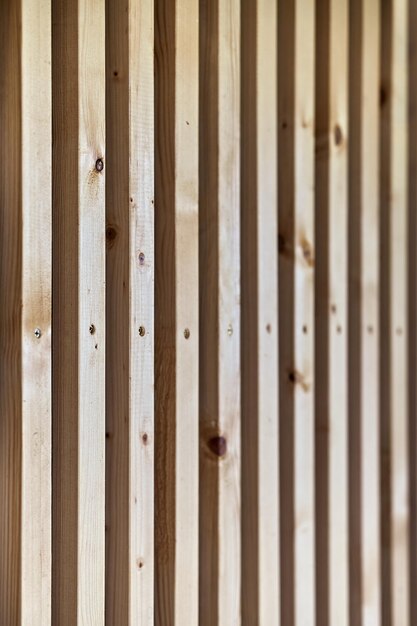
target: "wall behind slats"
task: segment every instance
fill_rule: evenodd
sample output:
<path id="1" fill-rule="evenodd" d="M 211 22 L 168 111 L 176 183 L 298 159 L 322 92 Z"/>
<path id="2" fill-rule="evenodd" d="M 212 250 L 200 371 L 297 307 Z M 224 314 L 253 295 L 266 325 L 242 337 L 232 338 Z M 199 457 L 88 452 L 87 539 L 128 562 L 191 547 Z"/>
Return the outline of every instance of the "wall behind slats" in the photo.
<path id="1" fill-rule="evenodd" d="M 16 0 L 0 0 L 0 626 L 414 626 L 417 622 L 417 254 L 417 4 L 415 0 Z"/>

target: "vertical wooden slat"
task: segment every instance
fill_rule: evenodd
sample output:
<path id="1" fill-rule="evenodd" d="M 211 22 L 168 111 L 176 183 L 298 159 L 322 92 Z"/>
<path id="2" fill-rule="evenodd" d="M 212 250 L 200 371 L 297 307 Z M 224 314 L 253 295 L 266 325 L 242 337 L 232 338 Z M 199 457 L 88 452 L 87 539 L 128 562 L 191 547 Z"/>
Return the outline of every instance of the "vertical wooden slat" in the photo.
<path id="1" fill-rule="evenodd" d="M 294 385 L 294 467 L 295 474 L 294 493 L 295 607 L 295 624 L 309 623 L 315 613 L 315 549 L 314 432 L 314 268 L 315 261 L 314 240 L 314 140 L 315 133 L 314 104 L 315 65 L 314 61 L 315 39 L 315 6 L 313 2 L 302 0 L 295 1 L 295 94 L 294 117 L 295 148 L 294 233 L 294 279 L 295 283 L 294 336 L 294 370 L 292 374 Z"/>
<path id="2" fill-rule="evenodd" d="M 156 474 L 155 598 L 156 624 L 171 626 L 184 623 L 195 625 L 198 620 L 198 2 L 194 0 L 179 0 L 175 3 L 163 2 L 156 4 L 156 118 L 157 140 L 156 181 L 156 337 L 156 430 L 155 434 Z"/>
<path id="3" fill-rule="evenodd" d="M 347 415 L 347 198 L 347 137 L 348 133 L 347 88 L 348 68 L 347 63 L 348 5 L 346 0 L 332 0 L 330 4 L 329 37 L 329 55 L 330 59 L 329 76 L 329 133 L 329 249 L 328 264 L 329 296 L 328 305 L 329 325 L 328 329 L 329 337 L 329 537 L 329 623 L 347 626 L 348 622 L 348 442 Z"/>
<path id="4" fill-rule="evenodd" d="M 200 284 L 205 293 L 202 299 L 200 332 L 202 337 L 201 398 L 201 479 L 200 537 L 201 543 L 200 620 L 201 624 L 240 624 L 240 324 L 240 152 L 239 147 L 240 125 L 240 10 L 238 2 L 220 2 L 203 4 L 201 19 L 205 28 L 212 27 L 213 33 L 207 32 L 204 41 L 206 49 L 202 51 L 202 66 L 207 68 L 206 81 L 200 95 L 202 100 L 210 99 L 208 109 L 203 106 L 201 124 L 207 126 L 202 136 L 200 172 L 206 186 L 201 192 L 202 214 L 200 225 L 203 252 L 201 259 Z M 210 94 L 210 83 L 214 73 L 216 85 L 214 92 Z M 208 9 L 216 14 L 207 25 Z M 217 389 L 212 396 L 211 388 Z"/>
<path id="5" fill-rule="evenodd" d="M 0 622 L 16 626 L 20 625 L 21 531 L 21 411 L 22 407 L 21 360 L 22 232 L 21 191 L 21 98 L 20 3 L 10 0 L 0 3 L 0 177 L 0 290 L 2 295 L 0 309 L 0 499 L 2 504 L 0 508 Z"/>
<path id="6" fill-rule="evenodd" d="M 54 470 L 55 505 L 54 536 L 55 562 L 53 623 L 67 624 L 84 623 L 104 624 L 104 445 L 105 439 L 104 382 L 105 329 L 104 302 L 105 148 L 104 2 L 62 2 L 54 2 L 54 164 L 54 320 L 54 454 L 57 461 Z"/>
<path id="7" fill-rule="evenodd" d="M 360 298 L 360 345 L 361 355 L 360 370 L 361 374 L 360 405 L 361 428 L 360 433 L 361 501 L 361 617 L 363 626 L 380 623 L 381 616 L 380 611 L 381 596 L 380 591 L 380 539 L 379 516 L 380 509 L 379 482 L 379 354 L 378 348 L 379 332 L 379 314 L 378 309 L 379 287 L 379 253 L 378 160 L 379 137 L 378 116 L 379 77 L 378 66 L 379 40 L 379 6 L 376 0 L 361 3 L 361 42 L 360 155 L 361 174 L 360 183 L 360 255 L 361 259 Z"/>
<path id="8" fill-rule="evenodd" d="M 129 295 L 130 289 L 129 218 L 131 213 L 129 195 L 129 130 L 131 121 L 129 114 L 129 19 L 129 1 L 107 0 L 106 5 L 106 223 L 106 579 L 105 594 L 106 620 L 109 625 L 129 624 L 130 557 L 129 552 L 129 504 L 130 427 L 131 419 L 129 397 L 129 356 L 131 351 L 137 358 L 136 339 L 132 334 L 134 344 L 130 346 Z M 139 442 L 139 435 L 134 441 Z"/>
<path id="9" fill-rule="evenodd" d="M 51 235 L 52 218 L 51 207 L 52 192 L 51 169 L 52 133 L 51 118 L 51 6 L 49 0 L 33 0 L 22 3 L 21 15 L 22 75 L 22 220 L 23 224 L 22 291 L 22 538 L 21 619 L 24 624 L 44 625 L 50 623 L 51 617 L 51 379 Z"/>
<path id="10" fill-rule="evenodd" d="M 78 3 L 78 30 L 79 36 L 78 57 L 79 79 L 79 224 L 79 302 L 78 306 L 79 324 L 79 419 L 78 478 L 79 482 L 78 521 L 78 622 L 93 621 L 98 624 L 104 623 L 104 508 L 105 502 L 104 479 L 105 416 L 104 411 L 105 317 L 104 313 L 105 247 L 104 237 L 105 203 L 105 177 L 103 172 L 105 143 L 105 93 L 104 0 L 93 4 L 86 0 Z"/>
<path id="11" fill-rule="evenodd" d="M 408 317 L 409 348 L 408 361 L 408 413 L 409 435 L 408 439 L 409 469 L 410 527 L 409 561 L 410 565 L 410 624 L 417 623 L 417 596 L 412 590 L 412 586 L 417 579 L 417 389 L 415 383 L 415 379 L 417 368 L 417 330 L 416 326 L 417 312 L 417 291 L 416 278 L 417 256 L 417 38 L 415 34 L 417 30 L 417 3 L 409 1 L 408 8 L 408 121 L 408 171 L 407 176 L 408 208 Z"/>
<path id="12" fill-rule="evenodd" d="M 129 624 L 154 625 L 154 519 L 154 362 L 154 128 L 153 69 L 154 10 L 152 1 L 132 0 L 129 5 L 129 116 L 130 120 L 129 157 L 130 183 L 129 187 L 130 219 L 130 389 L 130 526 L 129 531 L 130 607 Z M 146 329 L 143 338 L 139 331 L 140 325 Z"/>
<path id="13" fill-rule="evenodd" d="M 153 414 L 153 191 L 153 2 L 138 3 L 134 0 L 122 6 L 119 2 L 107 2 L 107 179 L 106 234 L 107 242 L 106 339 L 107 485 L 106 523 L 107 531 L 106 605 L 106 618 L 109 623 L 153 624 L 153 451 L 154 439 Z"/>
<path id="14" fill-rule="evenodd" d="M 295 53 L 294 42 L 295 4 L 293 0 L 278 3 L 278 177 L 279 233 L 278 237 L 279 257 L 279 374 L 279 435 L 280 537 L 280 571 L 285 573 L 281 578 L 281 619 L 283 624 L 294 624 L 294 582 L 295 578 L 294 547 L 294 483 L 295 479 L 294 456 L 294 276 L 293 268 L 294 260 L 294 187 L 295 183 L 294 134 L 294 107 Z"/>
<path id="15" fill-rule="evenodd" d="M 316 417 L 317 439 L 316 457 L 317 589 L 317 624 L 347 624 L 349 615 L 348 594 L 348 445 L 347 396 L 347 263 L 348 227 L 347 202 L 348 198 L 347 159 L 348 107 L 347 92 L 348 70 L 348 4 L 343 0 L 336 0 L 317 4 L 316 112 L 316 204 L 317 208 L 316 231 L 317 245 L 316 264 L 316 302 L 315 306 L 316 344 L 319 348 L 316 353 Z"/>
<path id="16" fill-rule="evenodd" d="M 391 574 L 392 618 L 395 624 L 409 624 L 409 503 L 408 480 L 408 436 L 407 359 L 408 336 L 407 327 L 407 151 L 407 35 L 408 5 L 407 0 L 395 0 L 392 4 L 391 22 L 392 36 L 391 80 L 390 161 L 390 309 L 391 395 L 390 415 L 391 423 L 390 433 L 391 441 L 391 506 L 392 570 Z"/>
<path id="17" fill-rule="evenodd" d="M 256 91 L 257 95 L 257 236 L 257 265 L 258 347 L 253 356 L 258 359 L 258 420 L 258 424 L 259 538 L 259 625 L 280 624 L 279 559 L 278 539 L 279 535 L 278 469 L 279 429 L 278 402 L 278 318 L 277 313 L 278 299 L 277 254 L 277 128 L 276 124 L 277 104 L 277 11 L 275 3 L 268 0 L 258 0 L 256 49 L 257 59 Z"/>

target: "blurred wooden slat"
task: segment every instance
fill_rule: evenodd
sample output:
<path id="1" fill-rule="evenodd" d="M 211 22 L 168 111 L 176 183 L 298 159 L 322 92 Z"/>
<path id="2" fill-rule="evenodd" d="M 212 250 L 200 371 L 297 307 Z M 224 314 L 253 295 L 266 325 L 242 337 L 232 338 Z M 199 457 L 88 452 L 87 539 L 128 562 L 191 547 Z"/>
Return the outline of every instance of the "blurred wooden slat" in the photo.
<path id="1" fill-rule="evenodd" d="M 315 132 L 314 105 L 315 65 L 314 61 L 315 39 L 315 3 L 308 0 L 295 0 L 295 102 L 294 106 L 295 160 L 294 217 L 295 222 L 294 239 L 294 296 L 295 300 L 294 319 L 294 368 L 290 375 L 294 386 L 294 469 L 295 473 L 294 488 L 294 519 L 295 579 L 294 583 L 295 605 L 295 625 L 307 624 L 315 614 L 315 524 L 314 433 L 314 276 L 315 254 L 314 229 L 314 142 Z"/>
<path id="2" fill-rule="evenodd" d="M 51 432 L 51 320 L 52 204 L 51 154 L 52 149 L 51 98 L 51 6 L 49 0 L 30 0 L 22 3 L 21 13 L 22 149 L 22 364 L 22 532 L 21 624 L 45 625 L 51 623 L 51 475 L 52 465 Z"/>
<path id="3" fill-rule="evenodd" d="M 0 3 L 0 192 L 0 290 L 2 295 L 0 309 L 0 530 L 0 622 L 14 626 L 20 626 L 21 538 L 21 433 L 22 426 L 21 337 L 22 256 L 21 165 L 21 102 L 20 3 L 10 0 Z"/>
<path id="4" fill-rule="evenodd" d="M 196 625 L 198 620 L 198 4 L 197 0 L 179 0 L 156 3 L 156 129 L 157 153 L 155 177 L 156 187 L 156 293 L 156 395 L 155 432 L 156 478 L 155 559 L 156 625 L 172 626 L 182 624 Z"/>
<path id="5" fill-rule="evenodd" d="M 201 436 L 200 549 L 200 624 L 240 625 L 240 568 L 240 334 L 240 144 L 240 3 L 220 1 L 201 3 L 202 26 L 208 30 L 203 35 L 204 48 L 201 52 L 202 77 L 206 79 L 200 91 L 201 121 L 200 173 L 202 186 L 200 196 L 202 211 L 200 222 L 201 246 L 202 250 L 200 275 L 201 305 L 200 335 L 202 343 L 200 378 Z"/>
<path id="6" fill-rule="evenodd" d="M 107 1 L 107 189 L 106 193 L 107 241 L 106 341 L 107 481 L 106 526 L 107 530 L 106 617 L 109 624 L 153 624 L 153 451 L 154 439 L 153 416 L 153 227 L 154 198 L 153 169 L 153 3 L 132 1 L 124 3 Z M 144 334 L 138 332 L 143 326 Z"/>
<path id="7" fill-rule="evenodd" d="M 54 119 L 54 320 L 54 453 L 56 461 L 54 472 L 54 547 L 55 551 L 53 623 L 68 624 L 91 622 L 104 625 L 104 458 L 105 436 L 104 391 L 105 336 L 104 294 L 105 248 L 105 209 L 104 196 L 105 174 L 105 62 L 104 2 L 61 2 L 56 0 L 53 7 Z"/>
<path id="8" fill-rule="evenodd" d="M 347 220 L 348 181 L 347 176 L 348 116 L 347 84 L 348 76 L 348 0 L 330 0 L 329 37 L 329 179 L 329 244 L 328 267 L 329 292 L 328 296 L 329 374 L 329 545 L 329 624 L 347 626 L 349 622 L 348 601 L 348 480 L 347 349 L 347 245 L 348 241 Z"/>
<path id="9" fill-rule="evenodd" d="M 390 313 L 391 397 L 390 413 L 391 425 L 390 433 L 391 439 L 391 566 L 392 619 L 394 624 L 409 625 L 409 510 L 408 465 L 407 350 L 408 346 L 407 313 L 407 191 L 407 61 L 408 51 L 407 44 L 408 0 L 394 0 L 392 4 L 391 19 L 392 37 L 390 91 L 391 103 L 390 140 L 390 285 L 391 309 Z"/>
<path id="10" fill-rule="evenodd" d="M 360 370 L 361 374 L 360 405 L 361 434 L 360 438 L 361 496 L 361 617 L 363 626 L 380 623 L 381 615 L 380 570 L 380 543 L 379 444 L 380 440 L 379 429 L 379 313 L 378 309 L 379 287 L 379 226 L 378 193 L 379 168 L 378 161 L 379 137 L 378 111 L 379 81 L 378 63 L 380 26 L 379 21 L 379 4 L 377 0 L 362 2 L 361 11 L 361 49 L 360 152 L 360 227 L 361 255 L 360 301 L 360 345 L 361 355 Z"/>

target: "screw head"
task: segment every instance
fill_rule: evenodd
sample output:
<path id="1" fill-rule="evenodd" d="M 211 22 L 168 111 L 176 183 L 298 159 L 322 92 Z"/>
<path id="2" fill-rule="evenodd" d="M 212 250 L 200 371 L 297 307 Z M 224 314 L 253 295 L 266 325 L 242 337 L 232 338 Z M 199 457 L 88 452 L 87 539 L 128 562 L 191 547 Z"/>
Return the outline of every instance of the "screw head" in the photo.
<path id="1" fill-rule="evenodd" d="M 229 324 L 227 330 L 227 332 L 228 336 L 232 336 L 233 334 L 233 328 L 232 324 Z"/>
<path id="2" fill-rule="evenodd" d="M 189 339 L 190 337 L 190 331 L 187 327 L 184 331 L 184 335 L 185 339 Z"/>
<path id="3" fill-rule="evenodd" d="M 38 340 L 41 337 L 42 333 L 40 329 L 41 328 L 35 328 L 34 333 L 35 336 Z"/>

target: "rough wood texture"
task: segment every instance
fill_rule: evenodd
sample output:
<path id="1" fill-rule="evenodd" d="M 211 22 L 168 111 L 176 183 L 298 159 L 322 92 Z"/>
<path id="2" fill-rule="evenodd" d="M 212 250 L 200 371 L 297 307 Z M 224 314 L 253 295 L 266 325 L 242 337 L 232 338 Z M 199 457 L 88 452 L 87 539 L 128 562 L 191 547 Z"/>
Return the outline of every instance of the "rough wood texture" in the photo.
<path id="1" fill-rule="evenodd" d="M 7 626 L 134 626 L 413 626 L 417 619 L 417 425 L 416 163 L 417 159 L 417 6 L 415 0 L 18 0 L 0 0 L 0 624 Z"/>

